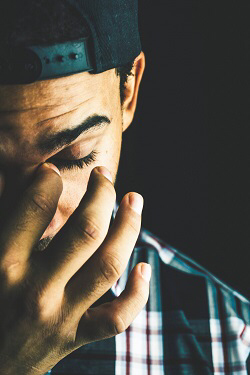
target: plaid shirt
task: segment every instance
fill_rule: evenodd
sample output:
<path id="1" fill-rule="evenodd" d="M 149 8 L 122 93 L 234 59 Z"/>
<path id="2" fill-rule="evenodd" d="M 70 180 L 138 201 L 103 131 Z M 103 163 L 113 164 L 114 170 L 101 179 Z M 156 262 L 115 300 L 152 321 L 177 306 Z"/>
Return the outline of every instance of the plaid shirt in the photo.
<path id="1" fill-rule="evenodd" d="M 224 284 L 210 273 L 183 254 L 146 230 L 142 228 L 137 242 L 125 272 L 114 286 L 99 300 L 97 304 L 112 300 L 121 293 L 125 286 L 130 272 L 135 265 L 140 262 L 150 263 L 152 267 L 152 276 L 150 284 L 150 294 L 148 303 L 126 331 L 112 338 L 86 345 L 71 354 L 58 363 L 48 374 L 73 375 L 114 375 L 206 375 L 210 374 L 223 375 L 243 375 L 250 374 L 250 302 L 241 295 Z M 113 220 L 118 208 L 116 204 L 113 214 Z"/>

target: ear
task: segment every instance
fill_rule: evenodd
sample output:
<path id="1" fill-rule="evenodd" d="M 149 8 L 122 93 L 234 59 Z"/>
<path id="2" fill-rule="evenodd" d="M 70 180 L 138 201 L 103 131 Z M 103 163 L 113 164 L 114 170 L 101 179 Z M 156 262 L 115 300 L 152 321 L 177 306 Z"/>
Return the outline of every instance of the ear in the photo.
<path id="1" fill-rule="evenodd" d="M 123 109 L 123 133 L 129 127 L 132 122 L 136 108 L 139 89 L 142 77 L 144 72 L 145 66 L 145 56 L 143 52 L 142 51 L 138 57 L 135 60 L 132 72 L 133 75 L 129 76 L 125 87 Z"/>

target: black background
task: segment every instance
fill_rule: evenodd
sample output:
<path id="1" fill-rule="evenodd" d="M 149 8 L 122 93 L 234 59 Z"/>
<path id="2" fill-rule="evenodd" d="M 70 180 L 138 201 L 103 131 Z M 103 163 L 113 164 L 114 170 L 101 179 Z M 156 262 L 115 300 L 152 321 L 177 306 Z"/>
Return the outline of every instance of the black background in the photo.
<path id="1" fill-rule="evenodd" d="M 157 1 L 139 0 L 141 38 L 147 66 L 141 87 L 137 110 L 133 124 L 124 134 L 121 159 L 117 182 L 117 197 L 119 202 L 124 194 L 130 191 L 137 191 L 144 196 L 143 226 L 183 253 L 187 254 L 233 288 L 249 297 L 250 274 L 249 270 L 250 262 L 249 254 L 250 246 L 249 162 L 250 94 L 249 86 L 250 54 L 250 39 L 249 24 L 250 6 L 248 1 L 193 1 L 183 0 Z"/>

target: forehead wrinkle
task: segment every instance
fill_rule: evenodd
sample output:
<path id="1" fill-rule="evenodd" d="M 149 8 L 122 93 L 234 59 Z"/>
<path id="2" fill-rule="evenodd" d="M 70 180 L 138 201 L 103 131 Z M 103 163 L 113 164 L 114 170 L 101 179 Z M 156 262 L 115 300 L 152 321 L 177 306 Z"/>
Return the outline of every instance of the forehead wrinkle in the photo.
<path id="1" fill-rule="evenodd" d="M 55 121 L 56 120 L 61 119 L 65 116 L 70 115 L 72 113 L 73 113 L 78 110 L 80 106 L 86 103 L 93 98 L 89 98 L 88 100 L 82 102 L 77 105 L 71 110 L 56 116 L 51 117 L 48 119 L 43 120 L 36 123 L 35 125 L 39 127 L 45 125 L 49 125 L 54 123 Z"/>
<path id="2" fill-rule="evenodd" d="M 36 123 L 35 126 L 40 127 L 46 125 L 50 126 L 50 125 L 54 123 L 55 120 L 59 119 L 63 119 L 63 117 L 68 115 L 76 111 L 76 109 L 74 109 L 72 110 L 67 112 L 59 115 L 57 116 L 52 117 L 48 119 L 44 120 L 41 121 Z"/>
<path id="3" fill-rule="evenodd" d="M 58 112 L 61 107 L 66 108 L 72 109 L 72 102 L 74 105 L 73 109 L 78 107 L 92 99 L 95 96 L 93 95 L 90 96 L 90 92 L 85 93 L 84 98 L 82 94 L 78 96 L 76 91 L 70 96 L 63 95 L 64 100 L 62 102 L 62 98 L 54 96 L 52 92 L 49 98 L 50 103 L 53 100 L 50 98 L 54 98 L 53 104 L 47 105 L 41 105 L 29 106 L 25 108 L 21 106 L 26 104 L 21 102 L 18 107 L 14 108 L 10 105 L 9 109 L 1 105 L 1 91 L 0 94 L 0 114 L 7 115 L 14 115 L 19 113 L 22 114 L 31 113 L 39 111 L 45 111 L 47 110 L 52 111 L 54 108 Z M 13 102 L 17 103 L 21 99 L 17 96 L 11 98 Z M 41 96 L 43 95 L 39 93 Z"/>
<path id="4" fill-rule="evenodd" d="M 36 109 L 50 109 L 53 107 L 60 107 L 73 99 L 75 101 L 83 101 L 83 98 L 88 99 L 90 95 L 95 96 L 103 79 L 89 75 L 91 77 L 77 77 L 71 76 L 65 81 L 65 77 L 53 80 L 37 82 L 30 85 L 15 85 L 10 87 L 9 85 L 0 85 L 0 111 L 9 113 L 14 111 L 18 112 Z"/>
<path id="5" fill-rule="evenodd" d="M 34 107 L 26 109 L 18 109 L 6 110 L 2 110 L 1 109 L 0 114 L 4 114 L 8 115 L 9 114 L 22 113 L 26 113 L 26 112 L 38 110 L 43 109 L 47 110 L 48 109 L 50 110 L 51 108 L 58 107 L 62 106 L 64 104 L 57 104 L 59 105 L 53 104 L 55 105 L 47 106 L 48 105 L 44 106 Z"/>
<path id="6" fill-rule="evenodd" d="M 91 97 L 74 105 L 73 110 L 71 105 L 60 104 L 60 106 L 63 106 L 64 112 L 62 112 L 57 109 L 50 109 L 49 113 L 43 110 L 35 110 L 17 111 L 14 114 L 11 110 L 9 114 L 0 110 L 0 131 L 7 133 L 14 132 L 19 132 L 23 129 L 28 128 L 21 125 L 27 124 L 29 129 L 37 131 L 40 127 L 53 125 L 53 127 L 57 125 L 57 123 L 63 122 L 63 118 L 73 113 L 82 108 L 83 104 L 87 103 L 93 98 Z"/>

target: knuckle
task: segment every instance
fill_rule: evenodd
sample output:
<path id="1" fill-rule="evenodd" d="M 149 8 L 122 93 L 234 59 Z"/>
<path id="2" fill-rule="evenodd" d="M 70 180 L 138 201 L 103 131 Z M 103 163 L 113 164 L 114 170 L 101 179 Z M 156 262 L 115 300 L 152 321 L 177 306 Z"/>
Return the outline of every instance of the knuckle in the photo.
<path id="1" fill-rule="evenodd" d="M 123 271 L 123 268 L 121 262 L 118 258 L 113 255 L 108 255 L 110 256 L 105 256 L 105 258 L 101 259 L 101 263 L 100 270 L 105 279 L 107 279 L 110 283 L 110 281 L 117 280 L 121 275 Z"/>
<path id="2" fill-rule="evenodd" d="M 36 298 L 34 298 L 32 305 L 33 305 L 32 312 L 33 317 L 36 321 L 41 323 L 43 324 L 47 324 L 52 321 L 54 326 L 58 326 L 59 322 L 60 322 L 64 319 L 62 319 L 63 311 L 62 313 L 61 297 L 57 297 L 53 299 L 45 293 L 40 293 L 42 294 L 37 294 Z"/>
<path id="3" fill-rule="evenodd" d="M 47 215 L 53 216 L 54 214 L 55 209 L 55 205 L 53 201 L 44 193 L 38 192 L 33 192 L 33 193 L 30 198 L 31 204 L 35 212 L 37 211 L 41 212 L 41 211 Z"/>
<path id="4" fill-rule="evenodd" d="M 24 280 L 25 275 L 27 272 L 27 265 L 23 264 L 18 260 L 16 256 L 9 256 L 7 253 L 7 256 L 3 256 L 0 261 L 0 282 L 1 286 L 8 287 L 14 286 L 14 285 L 19 283 Z M 13 250 L 15 245 L 16 244 L 12 244 Z"/>
<path id="5" fill-rule="evenodd" d="M 37 322 L 43 323 L 44 324 L 48 322 L 50 317 L 51 317 L 50 313 L 48 309 L 48 303 L 45 302 L 45 298 L 44 295 L 41 294 L 41 295 L 37 293 L 36 295 L 33 295 L 32 302 L 30 305 L 30 314 L 31 318 Z"/>
<path id="6" fill-rule="evenodd" d="M 117 313 L 110 317 L 109 320 L 110 318 L 109 323 L 110 331 L 116 335 L 123 333 L 127 328 L 127 326 L 124 320 L 121 316 L 121 315 Z"/>
<path id="7" fill-rule="evenodd" d="M 86 238 L 91 241 L 97 241 L 101 239 L 102 237 L 102 231 L 98 224 L 96 224 L 92 219 L 85 217 L 87 216 L 83 216 L 77 220 L 74 224 L 72 223 L 74 229 L 81 238 L 82 236 Z"/>
<path id="8" fill-rule="evenodd" d="M 40 279 L 40 275 L 36 280 L 33 280 L 33 274 L 29 281 L 28 280 L 27 289 L 25 295 L 26 304 L 28 309 L 27 312 L 27 316 L 29 316 L 35 321 L 46 325 L 53 320 L 53 324 L 58 325 L 58 323 L 62 321 L 63 314 L 65 311 L 63 307 L 65 298 L 64 291 L 64 286 L 60 286 L 53 287 L 49 282 L 45 282 Z"/>

